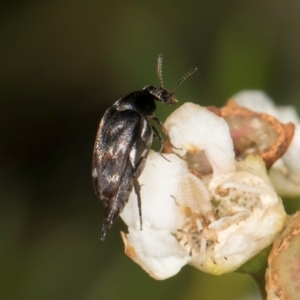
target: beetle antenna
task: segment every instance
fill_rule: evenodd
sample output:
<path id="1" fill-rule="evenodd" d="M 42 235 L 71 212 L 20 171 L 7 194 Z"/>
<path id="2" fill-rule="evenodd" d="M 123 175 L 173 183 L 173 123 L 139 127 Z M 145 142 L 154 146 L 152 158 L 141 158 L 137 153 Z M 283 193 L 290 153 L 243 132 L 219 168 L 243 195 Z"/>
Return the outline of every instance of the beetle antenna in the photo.
<path id="1" fill-rule="evenodd" d="M 162 63 L 163 55 L 161 54 L 159 54 L 158 59 L 157 71 L 160 82 L 160 87 L 163 87 L 163 83 L 162 68 Z"/>
<path id="2" fill-rule="evenodd" d="M 174 88 L 172 92 L 173 95 L 175 92 L 181 84 L 184 81 L 191 75 L 196 71 L 197 71 L 197 68 L 195 68 L 193 69 L 188 72 L 182 77 Z"/>

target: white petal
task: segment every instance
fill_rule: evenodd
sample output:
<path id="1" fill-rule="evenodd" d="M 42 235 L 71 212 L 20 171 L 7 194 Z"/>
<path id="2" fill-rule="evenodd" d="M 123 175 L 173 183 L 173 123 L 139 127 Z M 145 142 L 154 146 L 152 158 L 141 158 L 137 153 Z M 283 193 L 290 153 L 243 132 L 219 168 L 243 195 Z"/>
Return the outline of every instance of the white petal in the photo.
<path id="1" fill-rule="evenodd" d="M 208 241 L 206 252 L 206 256 L 193 257 L 189 263 L 203 271 L 213 274 L 220 274 L 233 271 L 270 244 L 283 225 L 285 217 L 285 212 L 281 200 L 274 191 L 266 175 L 264 166 L 261 164 L 262 160 L 259 156 L 249 156 L 242 164 L 241 169 L 248 169 L 249 171 L 241 171 L 217 177 L 211 180 L 209 188 L 212 196 L 216 203 L 220 218 L 206 227 L 200 237 Z M 252 166 L 250 170 L 250 162 Z"/>
<path id="2" fill-rule="evenodd" d="M 283 123 L 287 123 L 291 122 L 299 125 L 300 121 L 298 117 L 296 109 L 292 106 L 277 106 L 277 113 L 279 121 Z"/>
<path id="3" fill-rule="evenodd" d="M 172 145 L 179 149 L 175 149 L 173 150 L 181 156 L 185 155 L 187 151 L 196 152 L 200 150 L 204 150 L 208 160 L 213 168 L 214 176 L 231 172 L 235 170 L 234 155 L 232 140 L 230 136 L 229 127 L 225 120 L 204 108 L 192 103 L 186 103 L 171 114 L 164 124 L 168 132 Z"/>
<path id="4" fill-rule="evenodd" d="M 269 175 L 276 190 L 281 196 L 291 196 L 291 197 L 300 195 L 300 125 L 296 125 L 294 135 L 291 143 L 288 149 L 281 159 L 275 163 L 269 171 Z"/>
<path id="5" fill-rule="evenodd" d="M 238 93 L 231 97 L 241 106 L 256 112 L 268 114 L 278 119 L 280 122 L 285 123 L 291 122 L 295 123 L 299 123 L 300 121 L 297 115 L 296 109 L 292 106 L 279 106 L 275 105 L 273 101 L 265 92 L 258 90 L 246 90 Z"/>
<path id="6" fill-rule="evenodd" d="M 138 180 L 141 185 L 142 215 L 143 221 L 148 221 L 153 229 L 167 230 L 171 232 L 176 232 L 180 225 L 182 218 L 175 200 L 178 190 L 179 183 L 182 175 L 189 172 L 184 161 L 174 154 L 163 154 L 165 158 L 160 154 L 150 150 L 147 160 L 145 168 Z M 134 228 L 139 227 L 139 215 L 137 201 L 137 197 L 134 191 L 133 191 L 130 196 L 128 204 L 125 207 L 121 216 L 124 221 L 129 227 Z"/>
<path id="7" fill-rule="evenodd" d="M 203 271 L 213 274 L 218 275 L 236 270 L 240 266 L 258 253 L 263 249 L 272 243 L 273 240 L 282 227 L 286 215 L 280 202 L 268 210 L 256 209 L 250 214 L 245 211 L 239 213 L 232 217 L 225 217 L 213 223 L 209 226 L 209 230 L 214 231 L 215 237 L 217 241 L 214 245 L 214 247 L 208 249 L 206 259 L 204 260 L 199 257 L 193 258 L 193 260 L 189 263 Z"/>
<path id="8" fill-rule="evenodd" d="M 137 230 L 129 229 L 129 234 L 126 235 L 122 232 L 122 236 L 125 246 L 125 253 L 144 269 L 151 276 L 158 280 L 162 280 L 170 277 L 178 273 L 183 266 L 188 262 L 190 258 L 180 245 L 175 237 L 167 231 L 162 230 L 160 231 L 152 229 L 147 226 L 147 222 L 146 221 L 143 231 Z"/>
<path id="9" fill-rule="evenodd" d="M 244 90 L 232 96 L 233 99 L 241 106 L 249 109 L 256 112 L 266 113 L 272 116 L 277 117 L 277 110 L 272 100 L 265 92 L 258 90 Z"/>
<path id="10" fill-rule="evenodd" d="M 289 175 L 290 179 L 295 181 L 299 183 L 300 185 L 300 125 L 296 125 L 294 135 L 291 143 L 288 149 L 282 158 L 284 163 L 285 164 L 289 171 Z"/>

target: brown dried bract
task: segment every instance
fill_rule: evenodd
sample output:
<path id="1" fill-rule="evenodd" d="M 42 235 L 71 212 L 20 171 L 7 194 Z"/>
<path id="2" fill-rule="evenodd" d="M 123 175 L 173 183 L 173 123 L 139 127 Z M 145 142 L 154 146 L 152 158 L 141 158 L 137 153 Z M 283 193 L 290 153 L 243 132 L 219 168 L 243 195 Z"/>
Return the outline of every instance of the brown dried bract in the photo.
<path id="1" fill-rule="evenodd" d="M 195 153 L 189 152 L 186 153 L 185 158 L 188 167 L 191 173 L 198 177 L 199 178 L 209 175 L 213 173 L 213 170 L 203 150 L 199 151 Z"/>
<path id="2" fill-rule="evenodd" d="M 212 174 L 213 172 L 212 168 L 203 150 L 200 150 L 196 148 L 189 148 L 185 156 L 181 157 L 181 158 L 185 160 L 190 171 L 193 174 L 199 178 Z M 164 143 L 163 152 L 166 153 L 174 153 L 173 148 L 169 140 L 165 140 Z"/>
<path id="3" fill-rule="evenodd" d="M 259 154 L 264 160 L 267 168 L 270 168 L 287 150 L 294 134 L 294 124 L 292 123 L 284 124 L 280 123 L 277 119 L 267 114 L 254 112 L 246 108 L 240 106 L 232 99 L 230 99 L 225 107 L 221 108 L 221 115 L 227 122 L 229 126 L 231 136 L 233 140 L 234 148 L 236 155 L 236 159 L 241 160 L 250 154 Z"/>
<path id="4" fill-rule="evenodd" d="M 268 294 L 268 299 L 275 299 L 286 300 L 299 299 L 300 283 L 300 261 L 299 252 L 300 248 L 299 246 L 300 224 L 300 212 L 296 212 L 293 216 L 288 217 L 284 228 L 280 234 L 275 240 L 270 254 L 268 260 L 268 268 L 266 274 L 266 287 Z"/>
<path id="5" fill-rule="evenodd" d="M 220 108 L 213 106 L 207 106 L 206 109 L 218 116 L 222 116 L 220 115 L 222 114 Z"/>

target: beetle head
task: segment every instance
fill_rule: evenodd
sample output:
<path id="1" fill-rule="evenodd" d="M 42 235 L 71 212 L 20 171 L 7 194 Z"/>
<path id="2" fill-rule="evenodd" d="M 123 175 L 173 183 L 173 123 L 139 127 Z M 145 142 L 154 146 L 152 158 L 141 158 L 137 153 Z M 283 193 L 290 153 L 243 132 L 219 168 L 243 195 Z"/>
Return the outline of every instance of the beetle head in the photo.
<path id="1" fill-rule="evenodd" d="M 154 86 L 150 85 L 152 86 L 148 86 L 144 87 L 144 91 L 145 90 L 155 98 L 155 100 L 162 102 L 166 104 L 177 104 L 178 102 L 179 101 L 174 98 L 174 92 L 171 92 L 161 86 L 160 87 Z"/>
<path id="2" fill-rule="evenodd" d="M 148 86 L 144 87 L 144 91 L 145 90 L 151 94 L 155 99 L 156 100 L 162 102 L 166 104 L 177 104 L 178 100 L 174 97 L 175 92 L 182 82 L 185 80 L 198 69 L 196 68 L 191 70 L 182 77 L 174 88 L 171 92 L 166 89 L 163 87 L 162 66 L 162 54 L 160 54 L 158 58 L 158 62 L 157 71 L 160 82 L 160 86 L 159 87 L 155 86 Z"/>

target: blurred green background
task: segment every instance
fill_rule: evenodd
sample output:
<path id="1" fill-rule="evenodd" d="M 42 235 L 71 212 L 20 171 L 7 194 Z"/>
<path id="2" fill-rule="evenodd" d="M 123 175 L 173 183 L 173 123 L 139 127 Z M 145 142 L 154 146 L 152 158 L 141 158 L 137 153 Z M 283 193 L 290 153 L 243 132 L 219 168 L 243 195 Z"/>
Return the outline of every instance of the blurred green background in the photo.
<path id="1" fill-rule="evenodd" d="M 91 181 L 91 156 L 98 124 L 105 110 L 121 96 L 150 84 L 157 84 L 156 64 L 159 52 L 164 54 L 164 84 L 171 89 L 185 72 L 196 66 L 199 70 L 180 87 L 176 97 L 182 102 L 193 101 L 203 105 L 220 105 L 233 94 L 245 88 L 263 89 L 280 104 L 293 104 L 299 107 L 300 91 L 300 1 L 231 0 L 167 1 L 128 1 L 56 0 L 52 1 L 24 0 L 20 1 L 0 1 L 0 93 L 1 105 L 0 180 L 0 299 L 44 300 L 51 299 L 79 300 L 114 299 L 244 299 L 259 299 L 258 291 L 252 279 L 246 275 L 233 274 L 217 277 L 201 273 L 191 267 L 185 267 L 176 277 L 160 282 L 154 280 L 124 255 L 119 232 L 127 229 L 120 219 L 110 231 L 105 242 L 100 241 L 103 210 L 102 204 L 95 196 Z M 174 108 L 159 105 L 156 115 L 163 120 Z"/>

